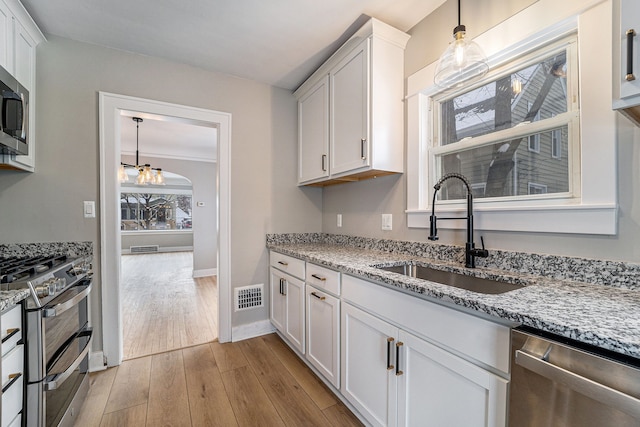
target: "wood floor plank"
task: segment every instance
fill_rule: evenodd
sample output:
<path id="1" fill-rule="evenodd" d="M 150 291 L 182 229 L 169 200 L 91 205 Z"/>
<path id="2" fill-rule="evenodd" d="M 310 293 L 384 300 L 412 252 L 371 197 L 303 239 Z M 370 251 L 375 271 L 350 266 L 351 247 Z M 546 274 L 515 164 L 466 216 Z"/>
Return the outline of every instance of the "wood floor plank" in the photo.
<path id="1" fill-rule="evenodd" d="M 290 373 L 321 410 L 325 409 L 336 404 L 338 401 L 333 393 L 328 388 L 294 352 L 282 340 L 276 333 L 263 336 L 263 339 L 280 360 Z"/>
<path id="2" fill-rule="evenodd" d="M 149 388 L 151 368 L 151 357 L 144 357 L 142 358 L 125 361 L 118 367 L 115 377 L 110 395 L 105 408 L 105 413 L 113 412 L 147 403 L 149 395 Z"/>
<path id="3" fill-rule="evenodd" d="M 266 344 L 262 337 L 258 337 L 239 342 L 240 346 L 256 376 L 286 425 L 295 427 L 303 425 L 308 426 L 329 426 L 330 424 L 321 411 L 315 404 Z"/>
<path id="4" fill-rule="evenodd" d="M 83 405 L 79 413 L 76 422 L 77 426 L 96 427 L 100 425 L 115 377 L 118 368 L 114 367 L 103 371 L 89 374 L 89 379 L 90 387 Z"/>
<path id="5" fill-rule="evenodd" d="M 146 421 L 147 405 L 145 404 L 142 404 L 106 414 L 102 417 L 102 421 L 99 427 L 138 427 L 145 426 Z M 77 426 L 83 426 L 82 424 L 76 423 Z"/>
<path id="6" fill-rule="evenodd" d="M 222 344 L 216 341 L 210 344 L 212 350 L 214 354 L 217 365 L 220 372 L 226 372 L 240 367 L 247 366 L 248 363 L 242 351 L 237 343 L 226 343 Z"/>
<path id="7" fill-rule="evenodd" d="M 257 378 L 252 369 L 248 366 L 244 366 L 221 373 L 226 392 L 233 408 L 239 426 L 283 426 L 285 425 Z"/>
<path id="8" fill-rule="evenodd" d="M 147 426 L 191 426 L 190 413 L 184 365 L 182 350 L 178 350 L 151 356 L 151 376 L 147 417 Z"/>
<path id="9" fill-rule="evenodd" d="M 230 402 L 228 397 L 210 345 L 202 345 L 182 350 L 183 355 L 192 426 L 211 426 L 231 427 L 238 425 Z"/>
<path id="10" fill-rule="evenodd" d="M 210 342 L 217 338 L 217 283 L 215 277 L 192 279 L 193 257 L 192 252 L 173 252 L 169 253 L 126 255 L 121 256 L 121 272 L 123 327 L 124 346 L 123 351 L 125 360 Z"/>
<path id="11" fill-rule="evenodd" d="M 327 408 L 322 411 L 332 426 L 351 427 L 349 426 L 357 427 L 364 426 L 357 417 L 341 402 L 339 402 Z"/>

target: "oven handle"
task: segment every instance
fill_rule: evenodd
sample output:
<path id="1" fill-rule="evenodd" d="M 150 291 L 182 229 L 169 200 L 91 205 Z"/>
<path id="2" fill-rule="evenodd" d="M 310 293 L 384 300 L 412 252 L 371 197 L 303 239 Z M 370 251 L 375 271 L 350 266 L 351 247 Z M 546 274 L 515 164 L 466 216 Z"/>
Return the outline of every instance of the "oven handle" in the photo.
<path id="1" fill-rule="evenodd" d="M 566 386 L 588 397 L 620 410 L 637 418 L 640 418 L 640 400 L 636 398 L 565 369 L 522 351 L 518 349 L 515 353 L 515 363 L 548 379 Z"/>
<path id="2" fill-rule="evenodd" d="M 88 353 L 91 345 L 93 331 L 91 327 L 87 327 L 78 333 L 73 339 L 66 343 L 64 351 L 66 351 L 76 340 L 78 338 L 89 336 L 89 338 L 85 346 L 82 350 L 79 355 L 64 372 L 45 378 L 44 383 L 44 390 L 47 391 L 55 390 L 61 386 L 66 380 L 76 369 L 84 359 Z"/>
<path id="3" fill-rule="evenodd" d="M 48 318 L 57 316 L 63 313 L 76 305 L 90 293 L 92 288 L 92 281 L 89 281 L 89 283 L 83 290 L 73 297 L 65 301 L 54 306 L 43 309 L 43 317 Z M 79 284 L 78 286 L 85 286 Z"/>

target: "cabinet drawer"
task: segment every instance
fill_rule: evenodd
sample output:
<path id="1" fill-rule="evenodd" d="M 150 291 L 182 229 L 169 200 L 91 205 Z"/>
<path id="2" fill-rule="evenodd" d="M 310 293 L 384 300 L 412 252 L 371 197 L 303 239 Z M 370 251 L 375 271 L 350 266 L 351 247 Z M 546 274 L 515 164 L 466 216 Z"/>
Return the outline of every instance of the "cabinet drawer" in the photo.
<path id="1" fill-rule="evenodd" d="M 3 313 L 0 322 L 2 330 L 2 348 L 1 352 L 3 356 L 16 347 L 17 343 L 22 337 L 22 313 L 20 305 L 16 305 L 5 313 Z"/>
<path id="2" fill-rule="evenodd" d="M 340 295 L 340 291 L 341 273 L 312 263 L 307 263 L 306 268 L 306 280 L 307 284 L 310 284 L 319 289 L 324 290 L 338 296 Z"/>
<path id="3" fill-rule="evenodd" d="M 272 251 L 270 253 L 270 265 L 282 271 L 286 272 L 295 277 L 305 280 L 305 261 Z"/>
<path id="4" fill-rule="evenodd" d="M 19 345 L 2 357 L 2 386 L 3 390 L 2 397 L 2 425 L 9 425 L 22 409 L 22 401 L 24 381 L 24 345 Z"/>

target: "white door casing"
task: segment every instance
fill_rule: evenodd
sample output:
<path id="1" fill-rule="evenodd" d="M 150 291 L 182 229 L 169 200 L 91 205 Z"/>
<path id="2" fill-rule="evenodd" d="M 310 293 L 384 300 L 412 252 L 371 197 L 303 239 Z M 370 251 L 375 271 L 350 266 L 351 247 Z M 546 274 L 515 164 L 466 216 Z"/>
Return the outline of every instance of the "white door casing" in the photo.
<path id="1" fill-rule="evenodd" d="M 231 341 L 231 314 L 230 267 L 231 263 L 230 244 L 230 170 L 231 114 L 199 108 L 103 92 L 99 92 L 100 184 L 100 207 L 102 315 L 103 352 L 108 366 L 115 366 L 121 363 L 123 356 L 122 320 L 120 310 L 120 261 L 121 250 L 118 237 L 120 233 L 119 222 L 119 207 L 117 203 L 119 187 L 117 180 L 117 171 L 120 161 L 120 110 L 143 112 L 209 123 L 218 129 L 218 163 L 216 184 L 218 197 L 218 262 L 218 302 L 219 308 L 218 331 L 220 343 Z"/>

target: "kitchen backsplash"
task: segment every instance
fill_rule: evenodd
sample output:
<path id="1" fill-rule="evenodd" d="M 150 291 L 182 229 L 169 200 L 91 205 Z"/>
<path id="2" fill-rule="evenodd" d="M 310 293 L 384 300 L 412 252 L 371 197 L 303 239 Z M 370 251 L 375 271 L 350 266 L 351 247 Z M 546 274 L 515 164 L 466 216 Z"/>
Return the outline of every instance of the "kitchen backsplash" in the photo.
<path id="1" fill-rule="evenodd" d="M 481 267 L 546 277 L 561 280 L 568 280 L 640 290 L 640 264 L 563 256 L 505 251 L 489 249 L 489 258 L 476 258 L 476 266 Z M 457 261 L 464 264 L 464 247 L 427 242 L 401 241 L 319 233 L 293 233 L 291 234 L 267 234 L 267 245 L 317 243 L 340 245 L 428 258 L 440 261 Z"/>
<path id="2" fill-rule="evenodd" d="M 57 255 L 65 255 L 73 257 L 86 255 L 89 254 L 93 255 L 93 242 L 45 242 L 43 243 L 31 243 L 9 244 L 0 244 L 0 257 L 31 257 Z"/>

